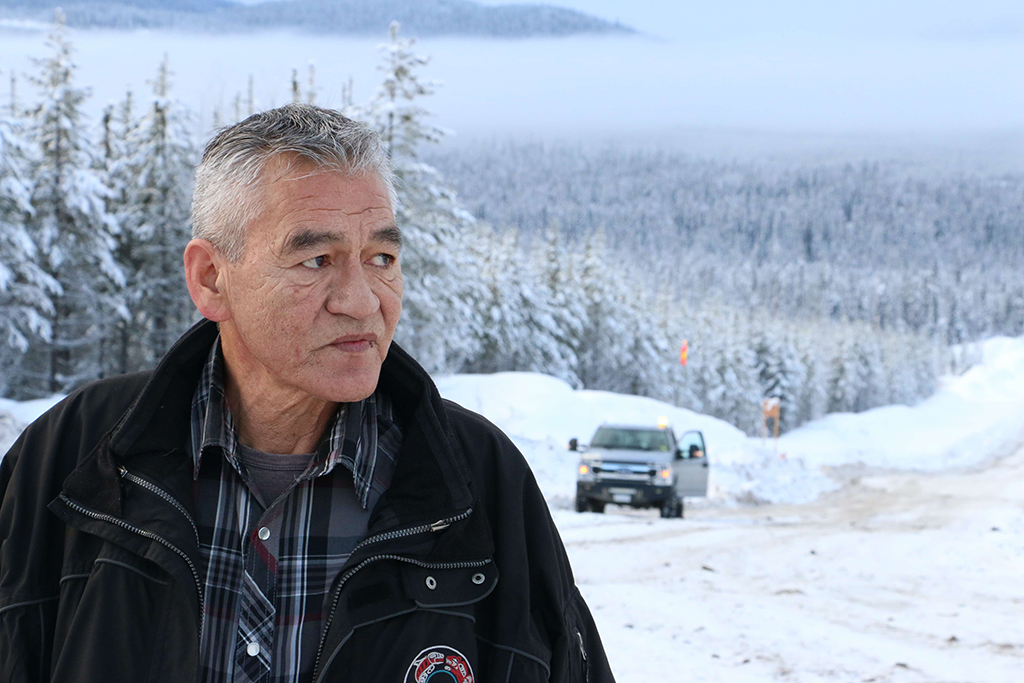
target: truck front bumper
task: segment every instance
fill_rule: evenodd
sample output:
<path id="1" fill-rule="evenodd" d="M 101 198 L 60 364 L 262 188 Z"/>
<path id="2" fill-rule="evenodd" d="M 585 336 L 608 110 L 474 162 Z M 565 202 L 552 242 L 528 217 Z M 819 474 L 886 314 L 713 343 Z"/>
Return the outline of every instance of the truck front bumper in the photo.
<path id="1" fill-rule="evenodd" d="M 589 482 L 577 481 L 577 500 L 589 500 L 626 505 L 639 508 L 660 506 L 664 501 L 671 498 L 674 494 L 674 488 L 669 485 L 658 485 L 633 481 L 602 480 Z"/>

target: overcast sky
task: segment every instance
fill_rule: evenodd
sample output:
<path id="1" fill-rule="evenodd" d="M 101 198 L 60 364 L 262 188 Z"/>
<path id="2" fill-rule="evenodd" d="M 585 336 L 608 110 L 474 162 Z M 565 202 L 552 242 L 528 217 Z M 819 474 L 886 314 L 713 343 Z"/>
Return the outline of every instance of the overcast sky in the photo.
<path id="1" fill-rule="evenodd" d="M 1024 134 L 1024 0 L 848 0 L 836 2 L 802 0 L 685 2 L 677 0 L 564 0 L 561 4 L 637 27 L 647 35 L 499 40 L 483 38 L 427 37 L 416 48 L 431 59 L 422 76 L 445 83 L 424 105 L 436 115 L 434 121 L 469 137 L 540 131 L 557 134 L 630 133 L 661 140 L 667 131 L 755 131 L 790 133 L 880 133 L 901 140 L 914 135 L 978 134 Z M 83 83 L 94 89 L 89 105 L 95 110 L 122 97 L 126 85 L 143 94 L 162 55 L 170 55 L 176 94 L 208 118 L 215 109 L 227 116 L 251 75 L 260 107 L 287 101 L 291 70 L 315 63 L 321 103 L 338 105 L 342 86 L 353 78 L 356 102 L 367 101 L 380 82 L 378 45 L 386 34 L 382 29 L 380 38 L 293 34 L 189 35 L 163 31 L 119 33 L 100 31 L 73 31 Z M 0 99 L 6 95 L 7 73 L 34 70 L 30 58 L 46 54 L 42 33 L 0 32 Z"/>

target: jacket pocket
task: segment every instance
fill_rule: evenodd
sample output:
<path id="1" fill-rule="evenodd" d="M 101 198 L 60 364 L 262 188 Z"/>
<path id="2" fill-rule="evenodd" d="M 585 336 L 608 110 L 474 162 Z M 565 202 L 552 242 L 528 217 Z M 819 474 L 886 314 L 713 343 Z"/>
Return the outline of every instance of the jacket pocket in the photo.
<path id="1" fill-rule="evenodd" d="M 61 582 L 61 594 L 55 629 L 52 674 L 53 680 L 144 681 L 151 683 L 180 679 L 197 665 L 198 641 L 194 617 L 177 583 L 156 564 L 111 543 L 104 543 L 86 573 L 80 570 L 65 574 Z"/>
<path id="2" fill-rule="evenodd" d="M 324 651 L 325 681 L 373 680 L 418 682 L 444 671 L 437 679 L 462 683 L 492 680 L 493 649 L 478 642 L 476 631 L 476 607 L 493 592 L 498 580 L 497 570 L 491 562 L 469 567 L 424 566 L 420 563 L 398 561 L 380 564 L 372 570 L 365 570 L 347 586 L 340 602 L 342 606 L 331 628 L 333 646 Z M 503 676 L 508 667 L 509 659 L 503 656 Z"/>

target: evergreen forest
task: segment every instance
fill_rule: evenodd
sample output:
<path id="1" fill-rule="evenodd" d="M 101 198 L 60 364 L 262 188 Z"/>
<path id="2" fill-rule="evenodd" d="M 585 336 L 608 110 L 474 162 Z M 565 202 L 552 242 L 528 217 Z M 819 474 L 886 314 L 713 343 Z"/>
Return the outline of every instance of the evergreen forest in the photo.
<path id="1" fill-rule="evenodd" d="M 526 371 L 551 374 L 576 387 L 647 395 L 725 419 L 754 435 L 761 429 L 761 400 L 779 398 L 784 431 L 831 412 L 859 411 L 894 403 L 912 404 L 932 394 L 941 375 L 970 366 L 972 343 L 993 335 L 1024 335 L 1024 176 L 970 173 L 889 162 L 797 164 L 711 160 L 658 148 L 508 142 L 451 146 L 426 109 L 437 84 L 424 77 L 429 62 L 393 23 L 381 57 L 382 82 L 367 102 L 345 101 L 344 112 L 381 130 L 398 175 L 397 221 L 404 234 L 405 309 L 395 339 L 432 373 Z M 0 394 L 21 399 L 68 392 L 94 379 L 151 367 L 197 316 L 184 286 L 180 254 L 190 236 L 189 209 L 194 166 L 212 129 L 175 99 L 172 64 L 156 64 L 149 92 L 129 93 L 97 121 L 84 116 L 88 86 L 77 81 L 73 44 L 60 20 L 47 40 L 49 54 L 28 76 L 14 75 L 0 118 Z M 305 88 L 294 75 L 293 100 L 316 101 L 312 83 Z M 679 353 L 684 339 L 689 347 L 684 366 Z"/>

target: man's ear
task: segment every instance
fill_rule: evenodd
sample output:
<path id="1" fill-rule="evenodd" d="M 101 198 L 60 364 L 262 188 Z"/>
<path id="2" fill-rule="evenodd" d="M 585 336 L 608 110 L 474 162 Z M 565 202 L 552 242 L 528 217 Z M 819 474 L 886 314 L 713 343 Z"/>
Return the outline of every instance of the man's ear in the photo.
<path id="1" fill-rule="evenodd" d="M 187 244 L 184 253 L 184 263 L 187 286 L 192 299 L 200 313 L 209 320 L 216 322 L 223 322 L 231 318 L 230 304 L 226 295 L 224 278 L 226 274 L 224 270 L 227 264 L 226 259 L 211 242 L 201 239 L 194 239 Z"/>

